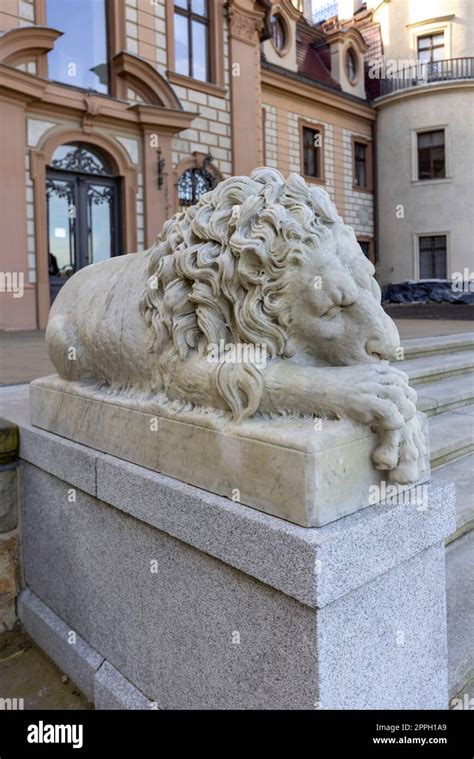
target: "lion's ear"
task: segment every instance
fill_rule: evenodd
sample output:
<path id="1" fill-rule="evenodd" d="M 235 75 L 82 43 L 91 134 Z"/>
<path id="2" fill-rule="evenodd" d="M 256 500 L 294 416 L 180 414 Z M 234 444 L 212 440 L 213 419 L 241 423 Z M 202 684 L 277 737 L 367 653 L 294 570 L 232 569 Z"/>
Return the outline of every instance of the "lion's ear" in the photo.
<path id="1" fill-rule="evenodd" d="M 263 282 L 266 276 L 267 258 L 267 254 L 263 245 L 253 243 L 245 246 L 241 249 L 238 267 L 239 274 L 248 282 L 255 284 L 259 284 Z"/>

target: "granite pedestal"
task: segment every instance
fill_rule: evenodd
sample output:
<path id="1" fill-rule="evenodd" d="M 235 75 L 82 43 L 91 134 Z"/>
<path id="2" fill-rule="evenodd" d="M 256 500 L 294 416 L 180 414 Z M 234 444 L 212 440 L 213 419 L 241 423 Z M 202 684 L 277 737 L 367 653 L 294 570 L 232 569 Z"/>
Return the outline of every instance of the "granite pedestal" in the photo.
<path id="1" fill-rule="evenodd" d="M 376 504 L 318 528 L 305 528 L 24 424 L 20 430 L 22 540 L 26 585 L 18 609 L 28 632 L 95 703 L 97 708 L 224 709 L 443 709 L 448 707 L 444 538 L 454 530 L 454 485 L 436 480 L 427 486 L 424 504 L 406 502 Z"/>

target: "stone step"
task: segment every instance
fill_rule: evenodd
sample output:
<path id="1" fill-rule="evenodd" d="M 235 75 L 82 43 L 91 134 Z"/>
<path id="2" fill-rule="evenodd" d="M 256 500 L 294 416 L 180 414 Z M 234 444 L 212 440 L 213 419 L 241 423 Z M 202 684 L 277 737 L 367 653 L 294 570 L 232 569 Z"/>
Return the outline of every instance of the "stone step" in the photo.
<path id="1" fill-rule="evenodd" d="M 446 481 L 454 481 L 456 490 L 456 530 L 447 541 L 452 542 L 474 528 L 474 489 L 473 485 L 474 461 L 474 452 L 466 456 L 462 457 L 440 466 L 433 472 L 436 477 Z"/>
<path id="2" fill-rule="evenodd" d="M 410 338 L 402 340 L 405 358 L 410 359 L 434 354 L 447 353 L 474 349 L 474 330 L 473 332 L 461 333 L 450 335 L 430 337 L 426 337 Z"/>
<path id="3" fill-rule="evenodd" d="M 458 695 L 465 685 L 474 679 L 474 531 L 449 544 L 446 555 L 447 591 L 448 647 L 448 657 L 449 689 L 451 697 Z"/>
<path id="4" fill-rule="evenodd" d="M 417 385 L 432 382 L 437 380 L 462 374 L 468 374 L 474 371 L 474 350 L 464 350 L 455 353 L 435 354 L 393 363 L 393 366 L 401 369 L 407 373 L 410 379 L 410 384 Z"/>
<path id="5" fill-rule="evenodd" d="M 466 455 L 474 451 L 474 404 L 453 411 L 449 411 L 429 418 L 431 461 L 431 466 L 435 468 Z"/>
<path id="6" fill-rule="evenodd" d="M 446 378 L 417 386 L 418 401 L 417 404 L 418 409 L 430 416 L 438 414 L 474 403 L 474 374 L 466 374 Z"/>

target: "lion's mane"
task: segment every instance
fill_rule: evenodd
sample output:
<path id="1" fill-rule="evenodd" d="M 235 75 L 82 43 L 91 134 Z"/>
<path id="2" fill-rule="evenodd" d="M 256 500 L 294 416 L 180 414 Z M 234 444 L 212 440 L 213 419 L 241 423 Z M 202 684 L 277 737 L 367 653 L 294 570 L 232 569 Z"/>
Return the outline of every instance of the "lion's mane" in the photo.
<path id="1" fill-rule="evenodd" d="M 327 193 L 319 187 L 309 186 L 298 174 L 291 174 L 286 181 L 281 173 L 273 169 L 261 168 L 253 172 L 250 177 L 235 177 L 222 181 L 216 188 L 202 196 L 197 204 L 176 215 L 167 222 L 150 253 L 149 280 L 140 302 L 141 312 L 151 330 L 152 342 L 151 349 L 162 356 L 164 361 L 178 360 L 184 362 L 194 353 L 205 358 L 209 346 L 232 344 L 263 345 L 269 358 L 292 356 L 293 350 L 288 334 L 291 312 L 285 293 L 296 259 L 321 246 L 330 234 L 330 225 L 341 220 Z M 214 387 L 236 420 L 251 415 L 258 409 L 264 381 L 261 369 L 250 362 L 232 363 L 221 358 L 213 373 Z"/>

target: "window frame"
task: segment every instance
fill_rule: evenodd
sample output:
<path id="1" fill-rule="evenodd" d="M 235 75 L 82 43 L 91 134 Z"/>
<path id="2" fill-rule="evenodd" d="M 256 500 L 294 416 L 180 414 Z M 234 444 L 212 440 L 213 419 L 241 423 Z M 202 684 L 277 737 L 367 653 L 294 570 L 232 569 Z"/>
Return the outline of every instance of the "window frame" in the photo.
<path id="1" fill-rule="evenodd" d="M 365 193 L 374 193 L 373 161 L 373 141 L 367 137 L 359 135 L 353 134 L 351 136 L 352 160 L 352 190 Z M 365 146 L 365 159 L 366 171 L 366 186 L 361 186 L 356 183 L 356 144 L 361 144 Z"/>
<path id="2" fill-rule="evenodd" d="M 356 86 L 360 78 L 360 70 L 361 66 L 359 57 L 355 48 L 351 43 L 346 48 L 344 52 L 344 73 L 347 80 L 352 86 Z M 350 56 L 354 63 L 354 76 L 350 78 L 348 71 L 348 63 Z"/>
<path id="3" fill-rule="evenodd" d="M 415 147 L 416 153 L 415 157 L 416 165 L 416 181 L 420 183 L 441 181 L 447 179 L 447 162 L 446 158 L 447 152 L 447 147 L 446 130 L 443 128 L 435 128 L 417 130 L 415 138 Z M 444 151 L 443 158 L 443 164 L 444 172 L 443 176 L 430 176 L 424 178 L 420 177 L 420 157 L 419 136 L 426 134 L 432 134 L 436 132 L 443 132 L 443 147 Z"/>
<path id="4" fill-rule="evenodd" d="M 424 49 L 430 51 L 430 60 L 422 62 L 424 64 L 432 64 L 440 61 L 433 61 L 433 50 L 437 49 L 442 47 L 444 52 L 446 51 L 446 47 L 445 30 L 441 29 L 442 30 L 425 32 L 421 33 L 416 36 L 416 44 L 417 60 L 421 62 L 420 60 L 420 49 L 419 44 L 422 39 L 433 38 L 436 36 L 443 35 L 443 41 L 442 45 L 434 45 L 430 44 L 430 47 Z M 447 59 L 446 58 L 445 54 L 441 60 Z"/>
<path id="5" fill-rule="evenodd" d="M 420 239 L 424 237 L 444 237 L 446 241 L 446 278 L 449 279 L 450 263 L 451 256 L 450 253 L 450 247 L 449 232 L 444 230 L 439 231 L 418 232 L 414 235 L 414 278 L 420 282 L 427 282 L 431 279 L 436 279 L 433 277 L 421 278 L 420 270 L 421 271 Z"/>
<path id="6" fill-rule="evenodd" d="M 448 124 L 434 124 L 416 128 L 411 130 L 412 171 L 412 177 L 411 184 L 418 186 L 428 186 L 439 183 L 448 183 L 452 182 L 451 171 L 451 167 L 450 130 Z M 442 130 L 444 130 L 445 138 L 445 177 L 441 178 L 420 180 L 418 177 L 418 134 L 428 132 Z"/>
<path id="7" fill-rule="evenodd" d="M 193 11 L 192 4 L 192 0 L 186 0 L 186 10 L 173 2 L 173 33 L 174 31 L 174 20 L 176 15 L 186 19 L 188 51 L 188 67 L 189 73 L 175 72 L 188 78 L 194 78 L 192 73 L 194 64 L 193 53 L 193 36 L 192 31 L 194 21 L 205 27 L 207 36 L 207 41 L 205 53 L 206 69 L 206 79 L 197 81 L 201 81 L 208 82 L 211 76 L 210 65 L 210 27 L 209 8 L 210 4 L 209 0 L 202 0 L 207 6 L 207 15 L 203 16 Z M 173 45 L 175 38 L 173 37 Z"/>
<path id="8" fill-rule="evenodd" d="M 299 124 L 300 161 L 300 172 L 307 182 L 311 183 L 322 184 L 326 184 L 325 171 L 325 128 L 323 124 L 300 119 Z M 313 176 L 305 173 L 304 158 L 304 129 L 309 129 L 320 134 L 321 134 L 321 147 L 313 149 L 318 151 L 318 160 L 320 172 L 318 176 Z"/>
<path id="9" fill-rule="evenodd" d="M 449 273 L 451 270 L 451 257 L 450 234 L 449 230 L 444 229 L 438 231 L 428 230 L 414 233 L 413 238 L 413 278 L 417 281 L 429 281 L 425 279 L 421 279 L 420 272 L 420 238 L 427 237 L 437 237 L 444 236 L 446 240 L 446 275 L 449 280 Z"/>
<path id="10" fill-rule="evenodd" d="M 125 47 L 125 24 L 123 3 L 119 1 L 111 2 L 104 0 L 105 12 L 106 48 L 108 83 L 107 93 L 103 93 L 95 90 L 90 90 L 95 93 L 115 97 L 116 95 L 116 83 L 114 77 L 113 68 L 111 65 L 112 58 Z M 47 0 L 34 0 L 35 16 L 35 23 L 42 26 L 47 26 Z M 47 53 L 44 60 L 44 76 L 49 79 L 49 70 Z M 61 86 L 71 86 L 76 89 L 87 90 L 90 88 L 83 88 L 77 85 L 54 81 Z"/>
<path id="11" fill-rule="evenodd" d="M 202 81 L 175 72 L 174 25 L 174 16 L 175 8 L 173 0 L 165 0 L 167 51 L 167 78 L 173 84 L 200 91 L 218 97 L 225 94 L 224 65 L 224 5 L 223 0 L 208 0 L 208 81 Z"/>
<path id="12" fill-rule="evenodd" d="M 272 48 L 278 56 L 283 58 L 288 54 L 291 47 L 291 29 L 285 16 L 281 11 L 281 9 L 278 5 L 272 12 L 270 20 L 271 33 L 270 41 Z M 284 38 L 284 44 L 280 49 L 275 45 L 273 37 L 273 18 L 277 18 L 283 30 Z"/>

